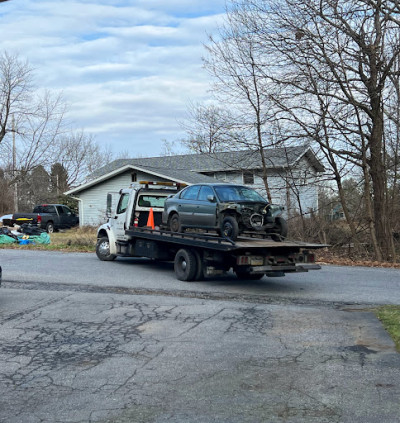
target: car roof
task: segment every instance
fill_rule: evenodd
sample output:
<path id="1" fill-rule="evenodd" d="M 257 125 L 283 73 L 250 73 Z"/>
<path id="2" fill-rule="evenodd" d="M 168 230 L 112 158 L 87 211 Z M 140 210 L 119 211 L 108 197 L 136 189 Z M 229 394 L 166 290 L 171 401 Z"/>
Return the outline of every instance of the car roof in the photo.
<path id="1" fill-rule="evenodd" d="M 239 187 L 252 188 L 242 184 L 234 184 L 227 182 L 217 182 L 215 183 L 198 183 L 190 185 L 191 186 L 209 186 L 213 187 L 214 186 L 222 186 Z"/>

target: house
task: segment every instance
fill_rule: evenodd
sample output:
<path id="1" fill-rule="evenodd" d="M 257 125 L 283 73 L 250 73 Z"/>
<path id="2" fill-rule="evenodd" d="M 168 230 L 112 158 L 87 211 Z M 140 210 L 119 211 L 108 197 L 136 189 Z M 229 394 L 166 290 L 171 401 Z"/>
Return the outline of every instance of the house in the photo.
<path id="1" fill-rule="evenodd" d="M 80 225 L 98 225 L 105 221 L 106 196 L 108 192 L 117 192 L 122 188 L 141 180 L 164 181 L 170 181 L 188 184 L 222 181 L 243 184 L 253 187 L 265 195 L 265 188 L 262 177 L 262 171 L 261 156 L 259 151 L 241 150 L 239 151 L 221 152 L 210 154 L 195 154 L 115 160 L 92 174 L 87 182 L 65 193 L 79 200 Z M 287 215 L 292 215 L 299 212 L 306 213 L 318 209 L 318 196 L 316 181 L 319 174 L 324 171 L 324 167 L 309 146 L 264 149 L 264 154 L 267 171 L 269 187 L 272 195 L 273 203 L 285 205 Z"/>

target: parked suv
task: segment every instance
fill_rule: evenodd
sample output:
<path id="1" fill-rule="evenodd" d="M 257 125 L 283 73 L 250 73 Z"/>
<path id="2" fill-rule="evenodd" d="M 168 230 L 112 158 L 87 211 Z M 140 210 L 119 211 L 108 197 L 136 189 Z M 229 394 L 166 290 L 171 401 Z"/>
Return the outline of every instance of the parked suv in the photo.
<path id="1" fill-rule="evenodd" d="M 239 234 L 248 231 L 264 232 L 270 235 L 272 239 L 279 241 L 287 237 L 287 222 L 280 216 L 284 207 L 271 204 L 253 189 L 242 185 L 234 185 L 219 183 L 213 184 L 201 184 L 191 185 L 178 193 L 168 198 L 165 202 L 162 223 L 173 232 L 181 232 L 188 228 L 196 228 L 216 230 L 222 236 L 235 240 Z"/>

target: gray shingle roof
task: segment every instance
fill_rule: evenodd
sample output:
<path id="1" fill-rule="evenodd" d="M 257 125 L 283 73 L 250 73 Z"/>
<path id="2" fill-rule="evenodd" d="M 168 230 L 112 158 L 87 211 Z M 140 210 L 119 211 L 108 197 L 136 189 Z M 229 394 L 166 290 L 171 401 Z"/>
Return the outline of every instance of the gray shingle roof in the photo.
<path id="1" fill-rule="evenodd" d="M 170 168 L 164 168 L 148 166 L 140 166 L 141 169 L 146 170 L 150 172 L 154 172 L 159 174 L 174 181 L 181 181 L 189 184 L 200 183 L 215 182 L 214 178 L 199 173 L 193 172 L 189 170 L 185 170 Z M 135 166 L 135 164 L 129 163 L 129 165 Z"/>
<path id="2" fill-rule="evenodd" d="M 260 154 L 259 151 L 247 150 L 241 150 L 237 151 L 221 152 L 210 154 L 191 154 L 170 156 L 126 159 L 117 159 L 90 175 L 90 179 L 98 178 L 117 169 L 127 165 L 139 166 L 147 169 L 159 172 L 167 170 L 166 176 L 178 175 L 179 179 L 183 179 L 183 173 L 187 179 L 193 172 L 202 173 L 221 171 L 226 171 L 236 169 L 258 169 L 262 167 Z M 294 147 L 264 149 L 264 155 L 266 162 L 268 168 L 279 168 L 292 166 L 301 157 L 305 154 L 309 154 L 312 161 L 318 171 L 323 171 L 323 165 L 316 159 L 309 146 L 303 145 Z M 199 175 L 196 175 L 196 182 L 204 182 L 199 179 Z"/>

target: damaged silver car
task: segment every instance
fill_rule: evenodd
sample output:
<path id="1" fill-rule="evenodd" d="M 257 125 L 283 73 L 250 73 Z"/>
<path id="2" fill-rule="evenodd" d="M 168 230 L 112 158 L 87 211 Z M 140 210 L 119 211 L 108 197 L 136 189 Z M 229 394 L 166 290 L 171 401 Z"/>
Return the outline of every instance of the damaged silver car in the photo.
<path id="1" fill-rule="evenodd" d="M 251 231 L 266 234 L 276 241 L 284 240 L 287 235 L 287 224 L 282 215 L 283 207 L 271 204 L 253 189 L 246 186 L 216 183 L 214 184 L 201 184 L 191 185 L 178 193 L 168 198 L 165 202 L 163 216 L 163 225 L 173 232 L 182 232 L 187 228 L 196 228 L 216 231 L 222 236 L 234 240 L 241 234 Z"/>

